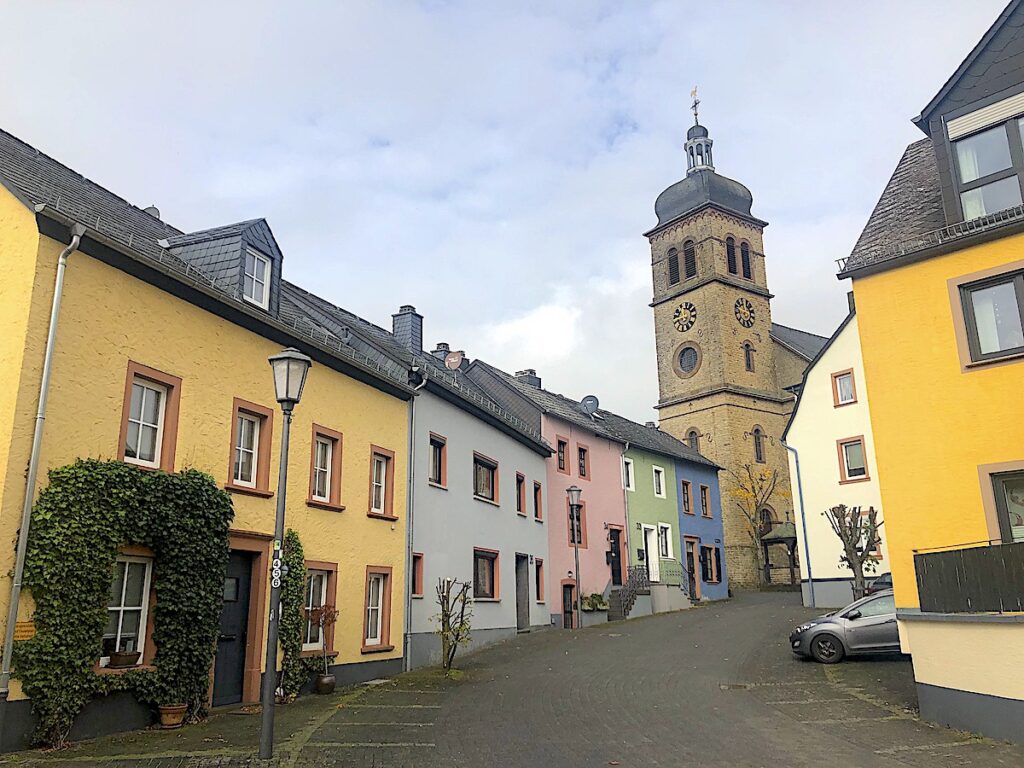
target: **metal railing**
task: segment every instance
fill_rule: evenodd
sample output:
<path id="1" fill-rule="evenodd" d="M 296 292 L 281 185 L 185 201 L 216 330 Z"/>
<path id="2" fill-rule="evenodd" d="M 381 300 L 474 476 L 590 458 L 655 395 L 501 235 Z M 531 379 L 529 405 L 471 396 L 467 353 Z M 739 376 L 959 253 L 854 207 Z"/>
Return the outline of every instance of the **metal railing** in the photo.
<path id="1" fill-rule="evenodd" d="M 681 586 L 683 583 L 683 568 L 679 561 L 672 559 L 661 559 L 659 565 L 659 583 L 671 586 Z"/>
<path id="2" fill-rule="evenodd" d="M 939 613 L 1024 612 L 1024 542 L 985 546 L 968 546 L 959 549 L 914 553 L 914 563 L 921 611 Z"/>
<path id="3" fill-rule="evenodd" d="M 646 566 L 631 566 L 627 568 L 627 579 L 619 591 L 623 618 L 627 617 L 635 602 L 637 595 L 645 592 L 649 593 L 650 587 Z"/>

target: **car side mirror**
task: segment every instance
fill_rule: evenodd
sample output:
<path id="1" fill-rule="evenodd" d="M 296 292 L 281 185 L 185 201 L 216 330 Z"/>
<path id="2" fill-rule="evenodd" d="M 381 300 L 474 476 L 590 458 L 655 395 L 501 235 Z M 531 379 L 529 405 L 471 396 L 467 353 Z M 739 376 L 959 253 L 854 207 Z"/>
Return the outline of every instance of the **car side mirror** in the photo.
<path id="1" fill-rule="evenodd" d="M 854 610 L 847 614 L 846 617 L 849 620 L 854 620 L 862 617 L 862 613 L 858 610 Z"/>

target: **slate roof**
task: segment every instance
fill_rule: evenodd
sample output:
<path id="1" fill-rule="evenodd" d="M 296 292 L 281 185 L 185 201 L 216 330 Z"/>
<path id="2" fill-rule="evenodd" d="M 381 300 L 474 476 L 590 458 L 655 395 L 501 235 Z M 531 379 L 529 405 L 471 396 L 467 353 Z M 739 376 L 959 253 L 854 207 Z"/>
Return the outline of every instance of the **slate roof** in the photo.
<path id="1" fill-rule="evenodd" d="M 923 248 L 926 236 L 946 226 L 939 176 L 931 139 L 922 139 L 909 145 L 906 149 L 869 218 L 849 257 L 843 265 L 841 277 L 851 271 L 885 261 L 913 249 L 916 241 Z"/>
<path id="2" fill-rule="evenodd" d="M 772 322 L 770 329 L 771 337 L 808 361 L 812 360 L 826 344 L 829 339 L 818 335 Z"/>
<path id="3" fill-rule="evenodd" d="M 634 445 L 659 454 L 703 464 L 717 468 L 716 464 L 673 437 L 655 428 L 642 425 L 604 409 L 599 409 L 594 418 L 584 412 L 579 401 L 524 383 L 504 371 L 477 359 L 473 365 L 480 365 L 495 375 L 517 392 L 533 402 L 543 411 L 574 425 L 617 443 Z"/>

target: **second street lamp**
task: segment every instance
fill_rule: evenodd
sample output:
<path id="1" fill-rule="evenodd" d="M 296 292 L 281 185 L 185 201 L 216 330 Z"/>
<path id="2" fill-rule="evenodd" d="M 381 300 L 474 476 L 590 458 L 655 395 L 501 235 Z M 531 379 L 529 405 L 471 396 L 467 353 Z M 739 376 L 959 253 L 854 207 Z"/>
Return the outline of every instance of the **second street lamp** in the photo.
<path id="1" fill-rule="evenodd" d="M 284 535 L 285 507 L 290 429 L 293 410 L 300 400 L 312 359 L 291 347 L 268 358 L 273 371 L 276 396 L 282 410 L 284 423 L 282 432 L 273 551 L 271 566 L 271 586 L 265 668 L 261 690 L 261 725 L 259 755 L 260 759 L 270 759 L 273 754 L 274 707 L 277 677 L 276 669 L 277 663 L 278 630 L 282 569 L 282 543 Z"/>
<path id="2" fill-rule="evenodd" d="M 581 627 L 581 584 L 582 580 L 579 562 L 579 546 L 582 533 L 582 525 L 580 517 L 582 505 L 581 500 L 582 489 L 574 485 L 566 489 L 569 506 L 569 525 L 574 549 L 576 581 L 576 599 L 575 603 L 576 615 L 576 629 Z"/>

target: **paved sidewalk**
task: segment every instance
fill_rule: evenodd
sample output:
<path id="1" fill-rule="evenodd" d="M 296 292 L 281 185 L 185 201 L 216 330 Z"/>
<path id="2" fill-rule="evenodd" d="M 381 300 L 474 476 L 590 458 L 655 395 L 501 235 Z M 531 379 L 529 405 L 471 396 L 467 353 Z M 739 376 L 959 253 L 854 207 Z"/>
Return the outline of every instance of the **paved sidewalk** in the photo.
<path id="1" fill-rule="evenodd" d="M 747 594 L 723 604 L 706 605 L 688 611 L 576 631 L 550 631 L 525 635 L 464 658 L 465 678 L 449 682 L 433 671 L 418 672 L 331 698 L 308 697 L 280 710 L 277 765 L 301 768 L 336 766 L 511 766 L 773 766 L 967 766 L 981 768 L 1024 765 L 1024 749 L 921 723 L 915 716 L 906 662 L 899 659 L 867 660 L 826 667 L 794 658 L 787 647 L 788 630 L 812 614 L 788 594 Z M 261 765 L 251 757 L 258 732 L 258 715 L 222 715 L 177 733 L 145 732 L 92 741 L 55 754 L 23 753 L 6 758 L 15 765 L 162 768 Z"/>

